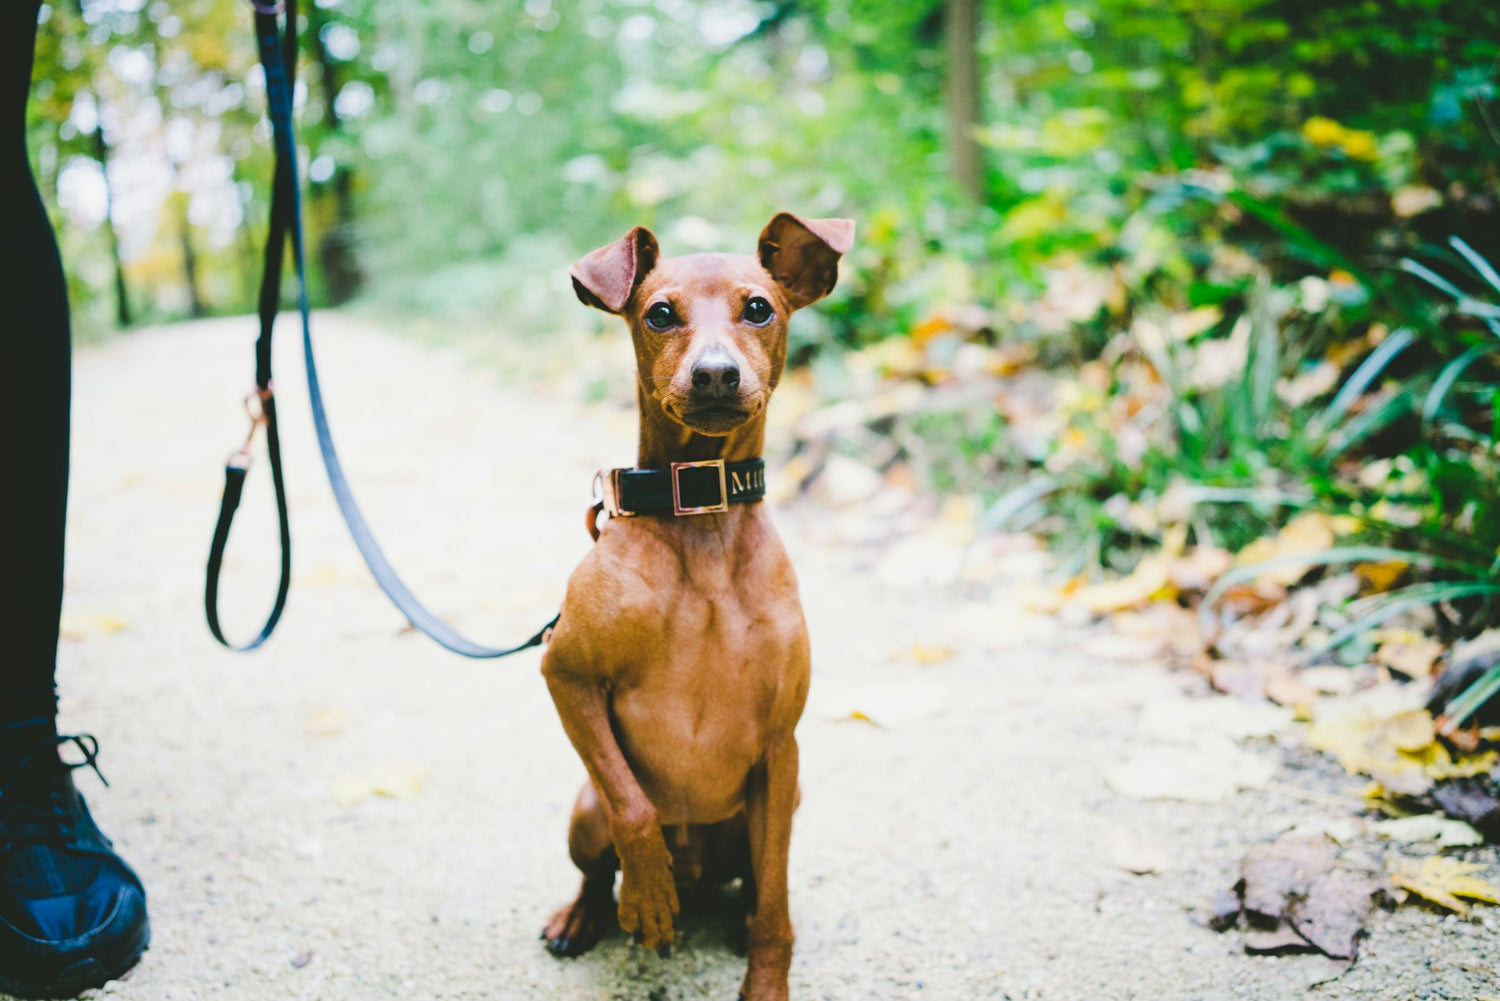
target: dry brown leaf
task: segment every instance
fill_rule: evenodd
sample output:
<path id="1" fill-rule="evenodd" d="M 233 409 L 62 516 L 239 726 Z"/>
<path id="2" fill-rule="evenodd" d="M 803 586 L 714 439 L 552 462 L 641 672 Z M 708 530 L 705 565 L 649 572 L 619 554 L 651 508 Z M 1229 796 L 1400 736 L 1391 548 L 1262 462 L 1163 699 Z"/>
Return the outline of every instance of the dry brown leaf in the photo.
<path id="1" fill-rule="evenodd" d="M 1236 619 L 1244 619 L 1264 613 L 1281 604 L 1287 597 L 1286 587 L 1269 582 L 1239 584 L 1230 587 L 1223 592 L 1219 603 L 1221 608 Z"/>
<path id="2" fill-rule="evenodd" d="M 1288 834 L 1271 843 L 1254 845 L 1247 852 L 1241 864 L 1242 896 L 1247 919 L 1262 927 L 1274 927 L 1281 920 L 1289 898 L 1305 895 L 1314 881 L 1332 869 L 1336 858 L 1335 843 L 1325 834 Z"/>
<path id="3" fill-rule="evenodd" d="M 1268 930 L 1253 929 L 1246 932 L 1243 939 L 1245 952 L 1255 955 L 1279 955 L 1293 953 L 1315 951 L 1315 947 L 1289 925 L 1282 924 Z"/>
<path id="4" fill-rule="evenodd" d="M 1310 715 L 1311 708 L 1317 700 L 1319 694 L 1316 689 L 1302 681 L 1296 674 L 1284 667 L 1278 666 L 1268 670 L 1265 680 L 1264 691 L 1267 697 L 1278 704 L 1292 708 L 1301 715 Z"/>
<path id="5" fill-rule="evenodd" d="M 1209 679 L 1214 689 L 1225 694 L 1243 698 L 1257 697 L 1264 694 L 1266 673 L 1263 665 L 1249 663 L 1237 660 L 1216 660 L 1209 663 Z"/>
<path id="6" fill-rule="evenodd" d="M 1168 565 L 1168 575 L 1171 582 L 1179 591 L 1204 591 L 1221 575 L 1229 569 L 1233 562 L 1233 556 L 1226 550 L 1208 546 L 1196 546 L 1180 556 L 1171 560 Z"/>
<path id="7" fill-rule="evenodd" d="M 1429 677 L 1445 652 L 1446 646 L 1438 640 L 1419 636 L 1414 639 L 1403 638 L 1388 640 L 1382 643 L 1374 657 L 1374 661 L 1413 679 Z"/>
<path id="8" fill-rule="evenodd" d="M 1337 959 L 1353 959 L 1357 950 L 1357 943 L 1374 902 L 1374 895 L 1380 888 L 1379 884 L 1363 876 L 1335 869 L 1314 879 L 1303 897 L 1293 898 L 1288 907 L 1287 914 L 1298 933 L 1329 957 Z"/>
<path id="9" fill-rule="evenodd" d="M 1500 890 L 1473 874 L 1487 868 L 1479 864 L 1467 863 L 1444 856 L 1431 856 L 1417 865 L 1406 863 L 1391 874 L 1394 884 L 1440 906 L 1466 916 L 1471 909 L 1461 898 L 1494 904 L 1500 902 Z"/>

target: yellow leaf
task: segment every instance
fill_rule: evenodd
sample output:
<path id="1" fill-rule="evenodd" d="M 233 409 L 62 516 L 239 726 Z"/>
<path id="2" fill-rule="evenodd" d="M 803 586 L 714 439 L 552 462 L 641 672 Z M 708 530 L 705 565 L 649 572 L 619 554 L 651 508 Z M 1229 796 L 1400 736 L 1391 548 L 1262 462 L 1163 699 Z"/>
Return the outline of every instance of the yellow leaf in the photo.
<path id="1" fill-rule="evenodd" d="M 379 765 L 365 772 L 344 777 L 333 783 L 332 792 L 335 800 L 341 807 L 350 807 L 372 796 L 397 797 L 411 795 L 420 791 L 426 776 L 426 770 L 416 765 L 398 762 Z"/>
<path id="2" fill-rule="evenodd" d="M 1452 759 L 1434 762 L 1424 766 L 1425 773 L 1435 780 L 1442 780 L 1473 777 L 1490 774 L 1500 762 L 1500 752 L 1489 750 L 1481 753 L 1460 755 L 1456 760 Z M 1444 759 L 1449 758 L 1445 752 Z"/>
<path id="3" fill-rule="evenodd" d="M 864 712 L 859 710 L 853 710 L 846 716 L 842 717 L 839 721 L 849 722 L 848 721 L 865 723 L 880 728 L 885 728 L 877 721 Z"/>
<path id="4" fill-rule="evenodd" d="M 954 648 L 941 645 L 930 646 L 919 643 L 914 645 L 906 652 L 906 656 L 916 663 L 922 665 L 934 665 L 951 659 L 957 652 Z"/>
<path id="5" fill-rule="evenodd" d="M 1139 606 L 1154 598 L 1170 596 L 1174 592 L 1171 587 L 1167 561 L 1160 555 L 1143 558 L 1130 575 L 1121 579 L 1079 588 L 1070 598 L 1070 602 L 1096 613 L 1107 613 Z"/>
<path id="6" fill-rule="evenodd" d="M 1347 708 L 1338 712 L 1319 717 L 1308 729 L 1306 739 L 1309 745 L 1334 755 L 1350 774 L 1364 773 L 1379 776 L 1383 780 L 1402 775 L 1421 775 L 1427 767 L 1444 767 L 1453 765 L 1443 746 L 1435 741 L 1435 730 L 1432 718 L 1426 710 L 1412 710 L 1381 719 L 1360 708 Z"/>
<path id="7" fill-rule="evenodd" d="M 951 321 L 940 312 L 912 326 L 910 333 L 911 337 L 920 347 L 937 336 L 948 332 L 954 329 Z"/>
<path id="8" fill-rule="evenodd" d="M 1407 864 L 1392 874 L 1393 881 L 1396 885 L 1420 896 L 1427 900 L 1460 914 L 1469 914 L 1469 908 L 1459 897 L 1493 904 L 1500 903 L 1500 890 L 1472 874 L 1485 869 L 1482 865 L 1464 862 L 1444 856 L 1434 856 L 1423 860 L 1419 867 Z"/>
<path id="9" fill-rule="evenodd" d="M 1259 539 L 1242 549 L 1237 556 L 1236 562 L 1241 565 L 1249 565 L 1273 559 L 1308 556 L 1332 547 L 1337 535 L 1349 530 L 1345 520 L 1310 511 L 1291 520 L 1276 536 Z M 1262 583 L 1289 586 L 1303 577 L 1308 569 L 1306 564 L 1294 562 L 1270 569 L 1258 576 L 1256 580 L 1257 586 Z"/>
<path id="10" fill-rule="evenodd" d="M 95 636 L 117 634 L 129 628 L 128 620 L 115 615 L 65 610 L 62 614 L 59 626 L 59 637 L 70 640 L 82 640 Z"/>
<path id="11" fill-rule="evenodd" d="M 1398 561 L 1386 561 L 1355 564 L 1354 569 L 1364 585 L 1363 590 L 1367 593 L 1378 593 L 1388 591 L 1393 588 L 1402 576 L 1409 569 L 1410 563 Z"/>

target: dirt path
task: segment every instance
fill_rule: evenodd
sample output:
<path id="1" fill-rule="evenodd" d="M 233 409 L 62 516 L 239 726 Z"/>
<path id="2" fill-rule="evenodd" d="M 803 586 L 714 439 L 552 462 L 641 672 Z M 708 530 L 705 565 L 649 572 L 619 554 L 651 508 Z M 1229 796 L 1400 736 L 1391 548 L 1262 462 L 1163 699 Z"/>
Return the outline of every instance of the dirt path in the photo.
<path id="1" fill-rule="evenodd" d="M 294 517 L 296 581 L 282 629 L 265 651 L 243 658 L 216 649 L 201 622 L 201 575 L 224 455 L 244 431 L 234 402 L 248 375 L 252 323 L 237 318 L 139 333 L 78 357 L 66 634 L 60 671 L 66 727 L 99 735 L 109 790 L 81 777 L 95 814 L 148 884 L 155 944 L 136 972 L 106 992 L 143 1001 L 194 999 L 733 999 L 742 968 L 712 924 L 690 923 L 668 962 L 612 938 L 584 959 L 558 963 L 536 941 L 541 921 L 575 886 L 563 840 L 568 809 L 584 773 L 559 727 L 530 652 L 499 664 L 465 662 L 410 634 L 370 582 L 342 528 L 315 456 L 290 325 L 278 361 Z M 1349 818 L 1358 786 L 1267 739 L 1230 747 L 1239 764 L 1278 766 L 1269 784 L 1214 802 L 1151 801 L 1120 794 L 1104 778 L 1109 768 L 1185 746 L 1223 751 L 1212 704 L 1183 694 L 1192 681 L 1138 661 L 1139 651 L 1087 626 L 1067 626 L 962 588 L 934 588 L 875 548 L 850 544 L 836 514 L 802 501 L 781 513 L 814 631 L 814 692 L 801 731 L 804 794 L 792 854 L 795 999 L 1088 999 L 1471 998 L 1496 991 L 1496 920 L 1455 921 L 1410 907 L 1376 917 L 1358 964 L 1338 982 L 1307 992 L 1324 968 L 1315 959 L 1246 957 L 1238 937 L 1205 930 L 1191 913 L 1233 882 L 1244 848 L 1292 826 Z M 587 407 L 553 391 L 512 389 L 446 355 L 326 317 L 319 333 L 334 428 L 367 513 L 410 585 L 463 630 L 498 643 L 521 638 L 552 614 L 568 570 L 588 545 L 581 518 L 592 469 L 632 458 L 632 415 L 612 403 Z M 238 524 L 225 604 L 242 636 L 271 594 L 271 519 L 264 468 Z M 1117 862 L 1129 854 L 1160 855 L 1158 875 L 1131 876 Z M 421 787 L 340 805 L 381 782 L 399 790 L 419 776 Z M 917 643 L 950 645 L 954 655 L 911 652 Z"/>

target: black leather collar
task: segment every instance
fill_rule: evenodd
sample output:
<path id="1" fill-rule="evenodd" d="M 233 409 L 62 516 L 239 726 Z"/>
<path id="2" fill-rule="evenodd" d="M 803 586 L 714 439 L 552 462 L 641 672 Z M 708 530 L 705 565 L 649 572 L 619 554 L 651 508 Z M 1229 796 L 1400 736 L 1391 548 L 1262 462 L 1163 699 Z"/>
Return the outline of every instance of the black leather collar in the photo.
<path id="1" fill-rule="evenodd" d="M 725 512 L 730 504 L 763 500 L 766 490 L 764 460 L 757 458 L 730 464 L 722 460 L 675 463 L 668 469 L 617 469 L 601 471 L 599 477 L 601 500 L 605 511 L 612 517 L 625 517 L 641 514 L 668 514 L 679 516 Z"/>

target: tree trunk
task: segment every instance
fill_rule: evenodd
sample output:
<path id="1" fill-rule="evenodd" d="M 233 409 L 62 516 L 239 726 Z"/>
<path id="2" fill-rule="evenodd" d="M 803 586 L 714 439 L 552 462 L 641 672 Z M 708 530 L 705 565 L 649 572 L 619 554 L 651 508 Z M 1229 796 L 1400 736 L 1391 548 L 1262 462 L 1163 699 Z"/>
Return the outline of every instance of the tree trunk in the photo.
<path id="1" fill-rule="evenodd" d="M 192 242 L 190 222 L 185 207 L 179 212 L 179 233 L 185 282 L 189 300 L 189 312 L 191 317 L 195 319 L 204 317 L 207 312 L 198 287 L 196 252 Z"/>
<path id="2" fill-rule="evenodd" d="M 117 324 L 121 327 L 127 327 L 133 324 L 118 237 L 112 218 L 113 196 L 109 173 L 109 148 L 105 138 L 101 120 L 94 130 L 94 148 L 95 156 L 100 165 L 104 180 L 106 209 L 104 223 L 113 265 Z"/>
<path id="3" fill-rule="evenodd" d="M 318 238 L 317 247 L 320 267 L 330 301 L 335 305 L 347 302 L 360 290 L 364 276 L 356 254 L 352 170 L 336 162 L 333 174 L 324 190 L 331 190 L 334 201 L 334 224 Z M 323 97 L 323 127 L 329 135 L 342 135 L 343 123 L 335 107 L 335 100 L 341 85 L 339 69 L 323 45 L 321 33 L 327 23 L 325 12 L 314 3 L 309 8 L 309 36 L 311 53 L 318 67 Z"/>
<path id="4" fill-rule="evenodd" d="M 948 102 L 949 106 L 951 155 L 953 176 L 962 191 L 975 202 L 982 200 L 984 193 L 983 169 L 980 147 L 973 132 L 979 121 L 979 81 L 977 51 L 978 25 L 978 0 L 947 0 L 946 35 L 949 70 Z"/>

